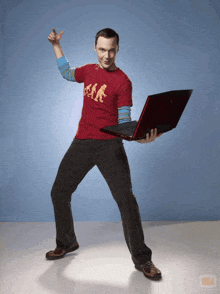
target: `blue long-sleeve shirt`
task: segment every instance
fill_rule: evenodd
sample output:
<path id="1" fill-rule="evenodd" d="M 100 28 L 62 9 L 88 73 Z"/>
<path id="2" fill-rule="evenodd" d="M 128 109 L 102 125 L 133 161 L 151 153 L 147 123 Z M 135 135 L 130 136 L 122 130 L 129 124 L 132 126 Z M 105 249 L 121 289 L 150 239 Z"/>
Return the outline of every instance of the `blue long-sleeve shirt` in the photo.
<path id="1" fill-rule="evenodd" d="M 57 62 L 58 68 L 63 78 L 69 81 L 76 82 L 75 77 L 75 69 L 70 67 L 70 65 L 66 58 L 64 56 L 59 58 L 58 57 Z M 118 124 L 123 123 L 131 121 L 131 114 L 130 116 L 131 111 L 131 107 L 129 106 L 125 106 L 118 108 Z"/>

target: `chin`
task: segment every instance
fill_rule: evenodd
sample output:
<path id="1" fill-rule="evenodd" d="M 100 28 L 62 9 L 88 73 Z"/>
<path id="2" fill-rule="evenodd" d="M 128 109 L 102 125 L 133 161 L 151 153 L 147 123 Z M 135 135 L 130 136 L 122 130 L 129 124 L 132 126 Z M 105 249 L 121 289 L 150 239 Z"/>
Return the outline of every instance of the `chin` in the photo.
<path id="1" fill-rule="evenodd" d="M 108 68 L 113 64 L 107 64 L 103 63 L 102 66 L 106 68 Z"/>
<path id="2" fill-rule="evenodd" d="M 103 68 L 108 69 L 112 67 L 112 64 L 106 65 L 107 64 L 103 64 Z"/>

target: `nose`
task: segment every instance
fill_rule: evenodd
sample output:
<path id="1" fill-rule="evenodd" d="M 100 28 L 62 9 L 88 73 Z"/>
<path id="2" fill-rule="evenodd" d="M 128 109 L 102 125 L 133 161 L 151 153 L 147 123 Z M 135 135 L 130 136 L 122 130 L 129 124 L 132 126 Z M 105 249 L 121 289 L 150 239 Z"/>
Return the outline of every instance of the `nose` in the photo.
<path id="1" fill-rule="evenodd" d="M 105 58 L 108 59 L 110 58 L 110 52 L 106 51 Z"/>

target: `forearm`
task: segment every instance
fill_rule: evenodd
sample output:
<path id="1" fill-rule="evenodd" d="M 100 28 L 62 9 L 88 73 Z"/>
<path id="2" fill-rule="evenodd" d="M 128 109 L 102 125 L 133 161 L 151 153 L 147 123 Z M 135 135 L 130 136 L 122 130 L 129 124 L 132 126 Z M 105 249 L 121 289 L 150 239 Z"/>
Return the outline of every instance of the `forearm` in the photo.
<path id="1" fill-rule="evenodd" d="M 124 123 L 126 122 L 130 122 L 131 120 L 131 107 L 129 106 L 124 106 L 119 108 L 118 109 L 118 124 Z"/>
<path id="2" fill-rule="evenodd" d="M 64 79 L 65 79 L 69 81 L 76 82 L 75 77 L 75 70 L 74 68 L 70 68 L 69 62 L 66 60 L 65 56 L 61 56 L 61 57 L 57 59 L 57 62 L 58 68 L 60 72 Z"/>
<path id="3" fill-rule="evenodd" d="M 56 58 L 57 59 L 64 56 L 64 53 L 63 52 L 60 44 L 57 44 L 53 45 L 53 46 Z"/>

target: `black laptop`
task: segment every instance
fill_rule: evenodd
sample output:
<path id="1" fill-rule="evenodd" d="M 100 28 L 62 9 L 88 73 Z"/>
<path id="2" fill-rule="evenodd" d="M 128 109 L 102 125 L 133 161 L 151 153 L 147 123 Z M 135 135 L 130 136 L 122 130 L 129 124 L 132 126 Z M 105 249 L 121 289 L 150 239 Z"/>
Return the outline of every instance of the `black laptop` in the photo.
<path id="1" fill-rule="evenodd" d="M 173 90 L 175 91 L 170 91 L 153 95 L 149 95 L 146 101 L 140 117 L 138 121 L 133 121 L 105 127 L 100 129 L 101 131 L 121 138 L 130 141 L 134 140 L 138 140 L 146 138 L 146 134 L 151 132 L 151 129 L 157 128 L 157 134 L 167 132 L 171 130 L 176 127 L 191 95 L 194 90 Z"/>

